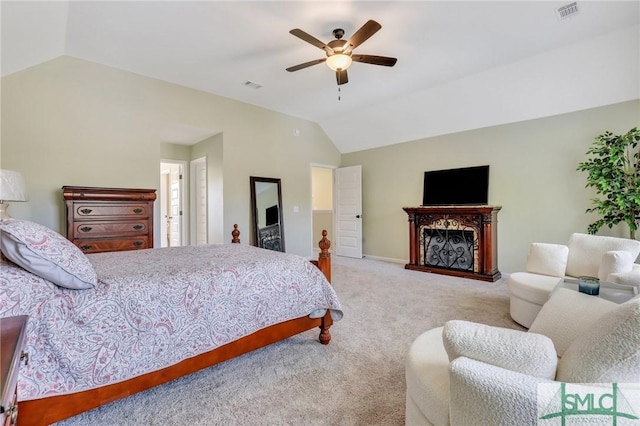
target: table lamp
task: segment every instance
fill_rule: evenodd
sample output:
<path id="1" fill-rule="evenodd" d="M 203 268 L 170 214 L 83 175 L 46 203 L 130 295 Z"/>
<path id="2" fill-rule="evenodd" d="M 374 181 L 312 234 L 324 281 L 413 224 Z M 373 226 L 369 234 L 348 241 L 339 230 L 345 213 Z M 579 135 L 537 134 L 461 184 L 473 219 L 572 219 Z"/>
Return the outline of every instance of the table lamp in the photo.
<path id="1" fill-rule="evenodd" d="M 7 211 L 9 205 L 6 201 L 17 201 L 21 202 L 29 200 L 24 179 L 20 173 L 12 170 L 0 169 L 0 220 L 6 219 L 10 217 Z"/>

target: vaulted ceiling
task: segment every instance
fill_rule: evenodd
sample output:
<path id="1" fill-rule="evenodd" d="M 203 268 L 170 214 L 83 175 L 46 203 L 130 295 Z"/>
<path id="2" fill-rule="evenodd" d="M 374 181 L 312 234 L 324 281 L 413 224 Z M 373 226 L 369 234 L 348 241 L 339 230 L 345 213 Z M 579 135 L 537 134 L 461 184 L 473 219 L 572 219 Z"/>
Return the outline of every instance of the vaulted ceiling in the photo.
<path id="1" fill-rule="evenodd" d="M 640 1 L 578 1 L 576 15 L 561 20 L 556 10 L 570 2 L 562 1 L 343 1 L 337 2 L 315 1 L 70 1 L 1 1 L 2 58 L 1 71 L 4 76 L 64 55 L 68 55 L 242 101 L 317 122 L 343 153 L 441 134 L 567 112 L 640 97 L 638 84 Z M 338 89 L 334 72 L 322 63 L 290 74 L 284 68 L 325 56 L 323 51 L 289 34 L 290 29 L 299 28 L 326 43 L 333 39 L 332 29 L 344 28 L 346 40 L 370 18 L 380 23 L 383 28 L 357 48 L 357 53 L 398 57 L 398 63 L 392 68 L 354 62 L 349 69 L 349 82 Z M 189 142 L 200 137 L 177 129 L 171 137 Z M 247 82 L 257 83 L 261 88 L 252 88 Z"/>

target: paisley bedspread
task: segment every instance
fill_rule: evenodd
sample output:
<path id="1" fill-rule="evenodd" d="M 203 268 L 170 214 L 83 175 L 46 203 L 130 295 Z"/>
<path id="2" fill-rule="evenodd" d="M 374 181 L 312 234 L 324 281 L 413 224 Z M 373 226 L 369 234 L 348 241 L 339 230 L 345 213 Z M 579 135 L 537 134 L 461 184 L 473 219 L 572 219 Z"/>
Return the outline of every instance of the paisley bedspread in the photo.
<path id="1" fill-rule="evenodd" d="M 340 303 L 333 289 L 320 271 L 307 260 L 298 256 L 265 250 L 242 244 L 225 244 L 92 254 L 88 256 L 98 275 L 98 286 L 89 290 L 73 290 L 61 288 L 5 260 L 0 262 L 0 317 L 29 314 L 26 348 L 30 357 L 28 365 L 21 367 L 18 388 L 19 401 L 81 391 L 121 381 L 163 368 L 230 342 L 273 324 L 308 315 L 319 317 L 331 310 L 334 321 L 342 317 Z"/>

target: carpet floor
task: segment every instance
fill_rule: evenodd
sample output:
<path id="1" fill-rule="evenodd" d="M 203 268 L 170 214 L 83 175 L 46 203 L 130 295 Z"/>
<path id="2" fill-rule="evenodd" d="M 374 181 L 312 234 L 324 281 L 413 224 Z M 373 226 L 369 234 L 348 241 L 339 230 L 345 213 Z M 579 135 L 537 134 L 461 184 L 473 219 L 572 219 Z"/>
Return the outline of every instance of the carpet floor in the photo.
<path id="1" fill-rule="evenodd" d="M 462 319 L 493 325 L 521 329 L 509 316 L 508 292 L 504 278 L 494 283 L 405 270 L 403 265 L 367 259 L 353 259 L 333 256 L 333 285 L 343 305 L 344 318 L 331 327 L 332 341 L 327 347 L 318 343 L 318 331 L 309 331 L 237 358 L 58 423 L 59 426 L 106 425 L 404 425 L 405 388 L 404 369 L 406 353 L 413 339 L 426 330 L 443 325 L 448 319 Z"/>

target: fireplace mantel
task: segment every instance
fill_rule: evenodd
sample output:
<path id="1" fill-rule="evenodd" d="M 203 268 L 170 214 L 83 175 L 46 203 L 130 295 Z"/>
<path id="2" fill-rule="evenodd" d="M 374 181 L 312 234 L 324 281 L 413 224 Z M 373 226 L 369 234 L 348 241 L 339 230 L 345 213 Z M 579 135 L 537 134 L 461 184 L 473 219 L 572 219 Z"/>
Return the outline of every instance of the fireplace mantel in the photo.
<path id="1" fill-rule="evenodd" d="M 501 207 L 484 205 L 478 206 L 465 206 L 404 207 L 403 209 L 408 215 L 409 226 L 410 256 L 409 263 L 405 265 L 406 269 L 417 270 L 495 282 L 502 276 L 498 269 L 497 254 L 497 214 Z"/>

